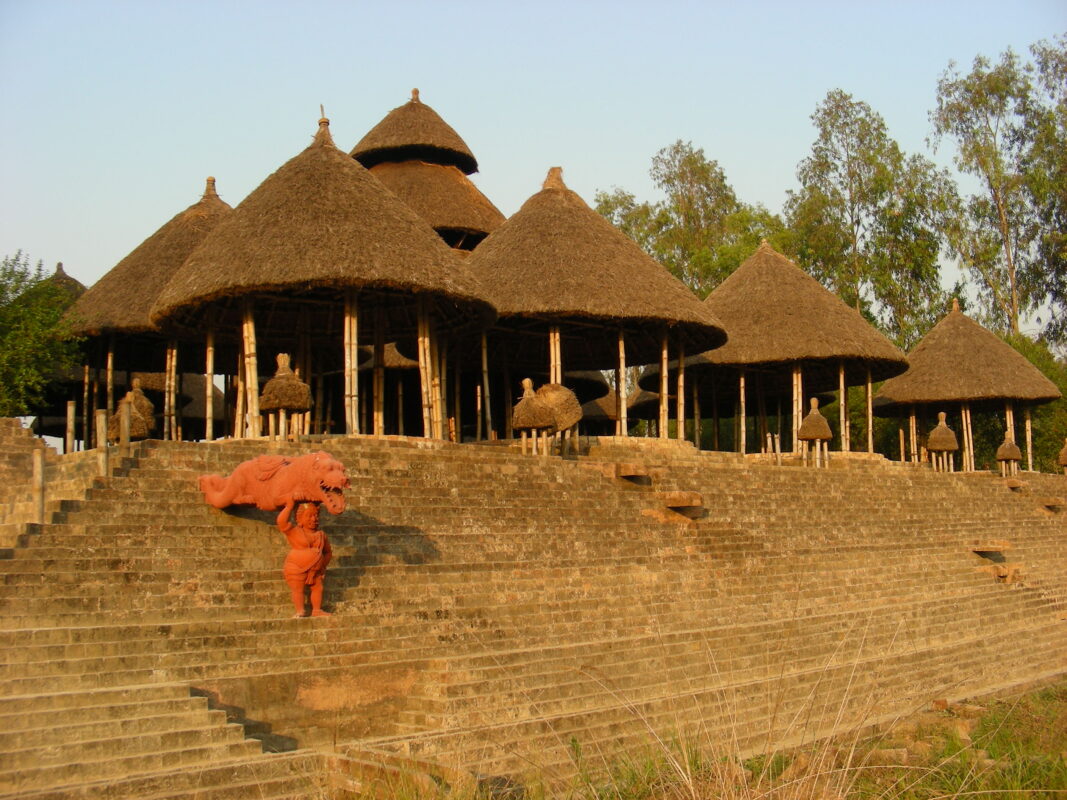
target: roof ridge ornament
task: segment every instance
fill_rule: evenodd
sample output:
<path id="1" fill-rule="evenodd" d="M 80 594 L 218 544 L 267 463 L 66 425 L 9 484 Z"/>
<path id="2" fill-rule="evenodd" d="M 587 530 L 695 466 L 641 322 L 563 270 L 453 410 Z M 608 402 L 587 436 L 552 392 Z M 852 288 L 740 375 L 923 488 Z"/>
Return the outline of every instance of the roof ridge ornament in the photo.
<path id="1" fill-rule="evenodd" d="M 212 176 L 208 176 L 206 179 L 205 190 L 201 199 L 218 199 L 218 196 L 216 188 L 216 178 Z"/>
<path id="2" fill-rule="evenodd" d="M 562 167 L 556 166 L 550 168 L 543 184 L 543 189 L 547 189 L 566 190 L 567 188 L 563 180 L 562 173 Z"/>
<path id="3" fill-rule="evenodd" d="M 414 87 L 411 91 L 411 97 L 409 102 L 414 103 L 421 103 L 419 89 Z"/>

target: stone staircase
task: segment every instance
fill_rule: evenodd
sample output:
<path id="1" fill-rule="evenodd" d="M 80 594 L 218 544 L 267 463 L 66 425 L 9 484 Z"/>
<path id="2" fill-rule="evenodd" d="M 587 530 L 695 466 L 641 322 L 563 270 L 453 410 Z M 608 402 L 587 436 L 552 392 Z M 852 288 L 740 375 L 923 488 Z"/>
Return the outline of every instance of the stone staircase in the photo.
<path id="1" fill-rule="evenodd" d="M 1067 577 L 1063 519 L 988 476 L 943 475 L 889 463 L 833 463 L 828 470 L 777 467 L 673 442 L 599 440 L 577 459 L 522 456 L 510 449 L 391 438 L 339 437 L 295 445 L 264 442 L 144 443 L 115 474 L 51 502 L 48 524 L 26 527 L 0 564 L 0 641 L 6 654 L 0 680 L 0 797 L 339 797 L 407 768 L 436 783 L 517 780 L 527 773 L 562 782 L 602 759 L 675 736 L 744 752 L 902 714 L 935 697 L 959 697 L 1067 670 Z M 352 483 L 344 516 L 323 519 L 335 551 L 327 579 L 327 619 L 293 619 L 279 569 L 287 548 L 269 512 L 212 509 L 202 502 L 194 480 L 265 452 L 298 453 L 324 448 L 346 464 Z M 1008 583 L 985 568 L 993 551 L 1019 566 Z"/>

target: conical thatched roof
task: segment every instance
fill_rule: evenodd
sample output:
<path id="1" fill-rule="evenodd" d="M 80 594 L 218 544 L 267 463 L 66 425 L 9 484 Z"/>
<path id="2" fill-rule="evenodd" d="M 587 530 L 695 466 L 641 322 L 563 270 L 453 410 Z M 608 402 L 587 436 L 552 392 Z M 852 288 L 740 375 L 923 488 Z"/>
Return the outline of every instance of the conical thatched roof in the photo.
<path id="1" fill-rule="evenodd" d="M 504 216 L 456 166 L 427 163 L 423 161 L 405 161 L 400 163 L 384 162 L 373 166 L 370 171 L 379 180 L 439 232 L 446 231 L 467 232 L 480 239 L 504 223 Z"/>
<path id="2" fill-rule="evenodd" d="M 810 398 L 810 411 L 803 419 L 797 433 L 797 439 L 804 441 L 829 440 L 833 438 L 828 422 L 818 409 L 818 398 Z"/>
<path id="3" fill-rule="evenodd" d="M 634 364 L 647 363 L 659 355 L 658 335 L 665 326 L 685 339 L 691 352 L 719 346 L 727 337 L 715 314 L 697 299 L 691 291 L 564 185 L 559 167 L 551 169 L 543 188 L 474 250 L 468 263 L 486 288 L 501 315 L 501 326 L 521 327 L 533 321 L 548 325 L 572 320 L 587 326 L 582 337 L 590 355 L 575 364 L 564 345 L 564 365 L 580 369 L 610 366 L 617 361 L 617 342 L 613 332 L 621 328 L 629 334 L 645 334 L 627 338 L 628 359 Z"/>
<path id="4" fill-rule="evenodd" d="M 995 457 L 997 461 L 1022 461 L 1022 456 L 1021 451 L 1017 444 L 1011 440 L 1005 439 L 996 452 Z"/>
<path id="5" fill-rule="evenodd" d="M 953 308 L 918 344 L 908 357 L 909 367 L 905 373 L 886 382 L 876 397 L 882 407 L 915 404 L 954 402 L 976 402 L 1012 399 L 1033 402 L 1045 402 L 1061 397 L 1058 388 L 1022 355 L 994 334 L 982 327 L 962 313 L 954 300 Z"/>
<path id="6" fill-rule="evenodd" d="M 452 316 L 492 320 L 493 310 L 483 298 L 481 287 L 464 264 L 417 215 L 355 161 L 336 148 L 329 133 L 328 120 L 322 119 L 313 143 L 261 183 L 190 256 L 165 287 L 153 309 L 153 321 L 172 320 L 179 324 L 184 316 L 211 302 L 254 293 L 326 293 L 345 287 L 389 292 L 398 295 L 424 293 L 446 299 L 452 305 Z"/>
<path id="7" fill-rule="evenodd" d="M 367 168 L 386 161 L 419 160 L 437 164 L 455 166 L 468 176 L 478 170 L 476 159 L 462 138 L 429 106 L 420 102 L 418 89 L 413 89 L 410 101 L 392 110 L 356 144 L 350 154 Z"/>
<path id="8" fill-rule="evenodd" d="M 86 287 L 79 281 L 66 273 L 64 270 L 62 262 L 58 262 L 54 274 L 45 279 L 49 284 L 55 286 L 57 289 L 68 297 L 70 302 L 74 302 L 79 297 L 86 291 Z"/>
<path id="9" fill-rule="evenodd" d="M 722 347 L 691 359 L 686 366 L 704 363 L 741 366 L 746 365 L 820 361 L 845 362 L 854 379 L 865 379 L 867 367 L 871 369 L 873 380 L 880 380 L 903 371 L 907 364 L 904 354 L 855 311 L 789 260 L 765 242 L 704 300 L 729 331 L 729 341 Z"/>
<path id="10" fill-rule="evenodd" d="M 959 448 L 957 438 L 952 430 L 946 425 L 946 412 L 939 412 L 939 419 L 938 423 L 927 438 L 927 449 L 932 452 L 956 452 Z"/>
<path id="11" fill-rule="evenodd" d="M 311 396 L 310 387 L 291 370 L 289 354 L 280 353 L 276 356 L 277 368 L 276 373 L 265 385 L 260 398 L 259 407 L 261 411 L 273 411 L 281 409 L 300 412 L 307 411 L 311 406 Z"/>
<path id="12" fill-rule="evenodd" d="M 133 333 L 155 330 L 150 318 L 151 308 L 166 283 L 191 253 L 218 224 L 232 213 L 232 208 L 218 197 L 214 177 L 208 177 L 204 194 L 198 202 L 178 214 L 156 231 L 79 297 L 68 313 L 76 334 L 94 335 L 109 331 Z"/>

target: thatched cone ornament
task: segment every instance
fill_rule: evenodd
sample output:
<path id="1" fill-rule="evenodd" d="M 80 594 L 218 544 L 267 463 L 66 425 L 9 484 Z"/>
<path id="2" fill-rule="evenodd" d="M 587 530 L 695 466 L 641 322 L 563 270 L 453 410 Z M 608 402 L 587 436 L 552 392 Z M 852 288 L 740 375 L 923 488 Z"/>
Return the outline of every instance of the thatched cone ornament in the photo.
<path id="1" fill-rule="evenodd" d="M 120 441 L 122 434 L 122 403 L 128 403 L 130 410 L 130 427 L 129 436 L 131 440 L 146 439 L 155 428 L 154 406 L 143 393 L 140 378 L 133 378 L 133 387 L 126 395 L 116 411 L 108 420 L 108 438 L 112 441 Z"/>
<path id="2" fill-rule="evenodd" d="M 800 426 L 797 437 L 801 443 L 802 460 L 805 466 L 808 462 L 808 451 L 809 443 L 814 443 L 814 466 L 828 466 L 828 444 L 833 435 L 828 423 L 818 409 L 818 399 L 813 396 L 810 400 L 810 411 L 804 418 Z"/>
<path id="3" fill-rule="evenodd" d="M 582 407 L 573 391 L 563 385 L 554 383 L 547 383 L 538 388 L 535 397 L 550 414 L 553 426 L 545 431 L 546 436 L 557 433 L 562 434 L 561 455 L 565 455 L 569 444 L 573 444 L 573 437 L 576 427 L 582 416 Z"/>
<path id="4" fill-rule="evenodd" d="M 1067 473 L 1067 439 L 1066 437 L 1064 446 L 1059 453 L 1057 457 L 1057 464 L 1063 468 L 1066 475 Z"/>
<path id="5" fill-rule="evenodd" d="M 259 401 L 260 412 L 277 412 L 277 434 L 284 439 L 287 435 L 287 412 L 303 413 L 311 408 L 311 396 L 310 387 L 291 370 L 289 354 L 279 353 L 276 358 L 277 366 L 276 374 L 266 383 Z"/>
<path id="6" fill-rule="evenodd" d="M 1017 475 L 1018 471 L 1019 463 L 1022 459 L 1022 454 L 1020 449 L 1017 444 L 1006 435 L 1005 439 L 996 452 L 996 459 L 999 465 L 1001 476 L 1006 477 Z"/>
<path id="7" fill-rule="evenodd" d="M 927 439 L 927 449 L 930 454 L 935 471 L 954 471 L 954 462 L 952 454 L 957 451 L 959 447 L 956 435 L 946 424 L 946 412 L 939 412 L 937 426 L 932 430 Z"/>
<path id="8" fill-rule="evenodd" d="M 534 455 L 538 454 L 538 442 L 539 434 L 553 427 L 553 418 L 549 408 L 536 394 L 533 388 L 533 384 L 530 378 L 522 379 L 523 395 L 515 406 L 513 411 L 512 428 L 521 431 L 522 451 L 525 455 L 527 448 L 527 434 L 531 433 L 533 437 L 532 447 Z"/>

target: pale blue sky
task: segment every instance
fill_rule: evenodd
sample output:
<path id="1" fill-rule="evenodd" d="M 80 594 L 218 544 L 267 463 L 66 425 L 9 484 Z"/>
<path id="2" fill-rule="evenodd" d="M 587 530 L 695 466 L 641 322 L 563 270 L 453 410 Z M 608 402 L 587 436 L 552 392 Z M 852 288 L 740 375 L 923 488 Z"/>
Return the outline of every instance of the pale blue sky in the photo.
<path id="1" fill-rule="evenodd" d="M 610 2 L 293 2 L 233 0 L 167 2 L 104 0 L 0 0 L 0 187 L 0 256 L 21 248 L 50 267 L 61 260 L 69 273 L 90 285 L 176 212 L 198 200 L 206 175 L 216 175 L 221 196 L 233 205 L 311 141 L 322 102 L 338 146 L 348 150 L 391 109 L 406 101 L 413 86 L 463 136 L 481 163 L 475 182 L 508 215 L 539 187 L 549 166 L 562 165 L 567 183 L 590 202 L 596 190 L 622 186 L 644 198 L 654 196 L 647 174 L 652 154 L 677 139 L 690 140 L 722 165 L 741 199 L 779 211 L 814 135 L 808 117 L 829 89 L 840 87 L 878 110 L 906 151 L 924 150 L 937 79 L 952 58 L 966 66 L 979 53 L 994 57 L 1009 45 L 1023 54 L 1031 43 L 1067 31 L 1066 0 L 914 2 Z M 948 165 L 952 153 L 942 150 L 937 159 Z"/>

